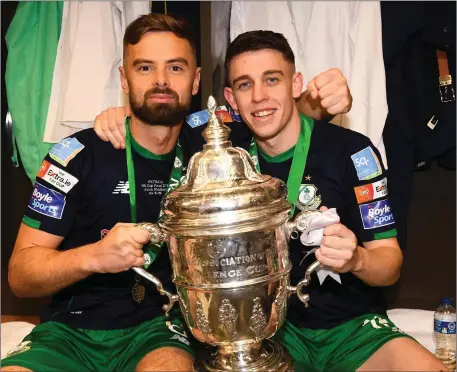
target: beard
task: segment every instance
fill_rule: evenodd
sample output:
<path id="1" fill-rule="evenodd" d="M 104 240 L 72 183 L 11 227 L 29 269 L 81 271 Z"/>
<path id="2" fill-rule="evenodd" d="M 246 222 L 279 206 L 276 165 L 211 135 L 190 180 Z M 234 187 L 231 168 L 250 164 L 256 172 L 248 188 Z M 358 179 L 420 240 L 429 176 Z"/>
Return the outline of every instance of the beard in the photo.
<path id="1" fill-rule="evenodd" d="M 188 102 L 180 103 L 178 93 L 169 88 L 162 88 L 156 87 L 146 92 L 142 102 L 138 102 L 133 95 L 129 95 L 129 101 L 132 113 L 144 123 L 152 126 L 156 125 L 167 126 L 174 126 L 184 120 L 190 109 L 190 99 Z M 146 98 L 153 94 L 164 94 L 171 95 L 175 102 L 165 103 L 157 103 L 147 104 Z"/>

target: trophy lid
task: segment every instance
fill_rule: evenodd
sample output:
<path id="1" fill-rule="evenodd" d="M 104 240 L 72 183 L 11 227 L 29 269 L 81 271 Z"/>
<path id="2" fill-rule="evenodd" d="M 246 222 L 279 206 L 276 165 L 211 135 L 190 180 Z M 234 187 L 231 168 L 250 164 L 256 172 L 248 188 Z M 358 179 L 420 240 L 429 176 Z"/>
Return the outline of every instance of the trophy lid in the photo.
<path id="1" fill-rule="evenodd" d="M 230 130 L 215 114 L 217 106 L 214 98 L 210 96 L 208 100 L 208 109 L 210 117 L 207 127 L 202 133 L 206 141 L 202 151 L 193 155 L 189 163 L 186 176 L 179 187 L 172 191 L 163 199 L 162 206 L 163 214 L 159 221 L 159 226 L 169 233 L 175 235 L 208 236 L 233 234 L 264 229 L 282 224 L 287 220 L 291 205 L 286 199 L 287 195 L 287 188 L 282 180 L 258 173 L 252 160 L 247 151 L 241 148 L 233 147 L 228 138 Z"/>

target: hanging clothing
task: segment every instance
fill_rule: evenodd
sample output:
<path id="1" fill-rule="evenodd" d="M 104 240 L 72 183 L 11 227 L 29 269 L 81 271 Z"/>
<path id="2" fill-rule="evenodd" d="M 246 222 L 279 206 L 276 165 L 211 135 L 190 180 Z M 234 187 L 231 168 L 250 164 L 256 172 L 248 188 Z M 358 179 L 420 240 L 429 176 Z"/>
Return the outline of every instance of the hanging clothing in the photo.
<path id="1" fill-rule="evenodd" d="M 52 81 L 54 65 L 61 28 L 62 9 L 64 5 L 61 1 L 37 2 L 19 2 L 15 15 L 9 27 L 5 37 L 8 51 L 5 74 L 5 81 L 8 104 L 12 119 L 13 142 L 14 152 L 12 161 L 18 167 L 19 155 L 27 175 L 33 183 L 42 160 L 52 145 L 42 141 L 45 126 Z"/>
<path id="2" fill-rule="evenodd" d="M 211 44 L 212 66 L 212 78 L 213 96 L 216 98 L 217 102 L 224 102 L 223 88 L 225 83 L 225 69 L 224 65 L 227 48 L 230 42 L 230 23 L 231 1 L 216 1 L 211 3 Z"/>
<path id="3" fill-rule="evenodd" d="M 450 72 L 453 78 L 453 86 L 455 91 L 455 47 L 456 43 L 455 30 L 456 25 L 455 16 L 456 7 L 455 2 L 397 2 L 381 1 L 383 32 L 383 50 L 385 65 L 387 93 L 389 112 L 386 122 L 383 135 L 390 167 L 388 173 L 390 202 L 396 218 L 399 243 L 402 248 L 406 248 L 408 219 L 413 188 L 414 168 L 418 162 L 425 163 L 437 158 L 439 164 L 448 169 L 455 169 L 455 142 L 456 134 L 455 101 L 445 103 L 441 102 L 438 84 L 439 75 L 436 49 L 447 50 Z M 434 129 L 428 128 L 427 123 L 433 116 L 438 117 L 438 123 Z"/>
<path id="4" fill-rule="evenodd" d="M 64 3 L 62 19 L 62 32 L 60 36 L 55 66 L 52 81 L 52 91 L 46 123 L 44 141 L 54 143 L 82 129 L 92 127 L 95 117 L 102 111 L 109 107 L 122 105 L 127 102 L 120 85 L 119 68 L 122 62 L 123 40 L 125 28 L 140 15 L 150 13 L 148 1 L 138 1 L 126 2 L 120 1 L 100 2 L 72 1 Z"/>
<path id="5" fill-rule="evenodd" d="M 332 122 L 361 133 L 369 137 L 381 154 L 384 164 L 387 163 L 382 137 L 382 133 L 388 110 L 386 96 L 384 64 L 383 60 L 380 5 L 379 1 L 364 2 L 354 1 L 337 2 L 331 1 L 306 1 L 302 2 L 284 1 L 268 2 L 268 7 L 261 2 L 251 1 L 232 1 L 230 28 L 231 41 L 242 32 L 261 29 L 282 33 L 287 39 L 295 55 L 297 71 L 303 72 L 304 80 L 304 90 L 309 81 L 318 74 L 331 68 L 339 68 L 347 79 L 353 98 L 352 108 L 349 113 L 335 117 Z"/>

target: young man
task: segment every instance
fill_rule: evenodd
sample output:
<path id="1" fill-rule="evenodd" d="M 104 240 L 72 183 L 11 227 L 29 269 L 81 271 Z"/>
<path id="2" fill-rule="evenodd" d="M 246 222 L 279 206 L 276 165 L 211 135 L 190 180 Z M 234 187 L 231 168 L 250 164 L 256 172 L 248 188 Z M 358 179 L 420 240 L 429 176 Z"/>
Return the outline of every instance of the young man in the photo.
<path id="1" fill-rule="evenodd" d="M 446 370 L 445 366 L 423 347 L 396 327 L 386 316 L 386 306 L 382 293 L 382 287 L 391 285 L 398 280 L 402 261 L 402 253 L 397 241 L 394 219 L 388 202 L 387 181 L 379 153 L 367 137 L 344 128 L 317 122 L 299 113 L 294 101 L 302 91 L 302 75 L 295 70 L 293 53 L 284 36 L 270 31 L 254 31 L 239 35 L 229 46 L 226 56 L 226 68 L 229 86 L 225 90 L 225 96 L 232 108 L 239 111 L 243 120 L 253 133 L 254 139 L 250 145 L 242 144 L 253 155 L 258 155 L 258 164 L 261 172 L 288 181 L 289 171 L 303 175 L 295 211 L 336 208 L 341 222 L 324 228 L 322 242 L 313 255 L 306 251 L 299 241 L 293 241 L 290 247 L 290 255 L 293 265 L 291 280 L 293 285 L 303 277 L 304 269 L 315 259 L 333 272 L 328 276 L 323 270 L 315 276 L 309 288 L 311 306 L 307 309 L 295 296 L 290 298 L 287 322 L 275 337 L 293 356 L 298 371 L 431 371 Z"/>
<path id="2" fill-rule="evenodd" d="M 49 370 L 68 371 L 96 370 L 101 371 L 188 371 L 192 369 L 192 351 L 183 319 L 177 308 L 168 319 L 163 316 L 162 305 L 167 301 L 152 284 L 146 282 L 129 269 L 146 265 L 170 290 L 171 270 L 166 248 L 152 247 L 151 262 L 145 262 L 142 245 L 148 242 L 149 234 L 131 222 L 155 222 L 159 216 L 161 199 L 174 179 L 180 180 L 184 154 L 177 144 L 183 121 L 189 109 L 191 98 L 199 90 L 200 70 L 196 63 L 195 38 L 188 23 L 168 16 L 151 14 L 140 17 L 127 27 L 124 38 L 124 59 L 121 76 L 123 90 L 129 97 L 132 114 L 126 126 L 129 140 L 126 152 L 118 151 L 98 138 L 93 130 L 82 131 L 54 146 L 44 160 L 36 179 L 35 187 L 21 226 L 9 265 L 9 283 L 14 293 L 21 297 L 53 296 L 51 304 L 45 311 L 38 326 L 2 362 L 2 371 L 22 370 L 43 371 Z"/>
<path id="3" fill-rule="evenodd" d="M 231 43 L 227 51 L 226 66 L 228 86 L 224 93 L 233 109 L 238 110 L 251 131 L 254 141 L 238 133 L 244 127 L 231 124 L 233 145 L 243 147 L 258 158 L 261 172 L 287 181 L 290 171 L 303 173 L 296 211 L 337 208 L 341 223 L 325 227 L 323 241 L 313 254 L 297 241 L 291 241 L 290 254 L 293 265 L 291 280 L 294 285 L 301 279 L 307 266 L 316 258 L 326 267 L 332 270 L 328 276 L 323 270 L 315 275 L 309 288 L 311 306 L 307 308 L 294 296 L 290 298 L 287 322 L 274 338 L 288 349 L 295 361 L 297 371 L 403 371 L 446 370 L 445 366 L 423 347 L 396 327 L 386 316 L 386 307 L 381 288 L 393 284 L 399 278 L 402 261 L 402 253 L 397 243 L 395 225 L 388 201 L 387 182 L 378 151 L 365 136 L 324 122 L 316 122 L 298 112 L 295 101 L 302 91 L 302 75 L 295 71 L 293 52 L 282 35 L 267 31 L 255 31 L 241 35 Z M 115 112 L 99 117 L 99 127 L 116 126 Z M 200 151 L 197 135 L 187 146 L 193 146 L 192 151 Z M 308 155 L 295 159 L 296 148 Z M 326 95 L 325 86 L 320 89 L 320 94 Z M 299 168 L 293 165 L 302 160 Z"/>

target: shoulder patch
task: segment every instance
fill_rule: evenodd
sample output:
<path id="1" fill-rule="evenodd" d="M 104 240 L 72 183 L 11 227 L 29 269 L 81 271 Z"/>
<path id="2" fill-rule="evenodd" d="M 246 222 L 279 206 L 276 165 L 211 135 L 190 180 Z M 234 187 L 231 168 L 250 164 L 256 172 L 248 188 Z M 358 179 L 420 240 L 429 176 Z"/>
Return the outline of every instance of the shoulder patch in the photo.
<path id="1" fill-rule="evenodd" d="M 364 229 L 372 229 L 390 225 L 395 223 L 393 215 L 387 198 L 379 201 L 365 204 L 361 204 L 359 207 Z"/>
<path id="2" fill-rule="evenodd" d="M 191 114 L 186 117 L 186 120 L 190 127 L 195 128 L 205 124 L 209 121 L 210 115 L 208 110 L 202 110 Z M 225 123 L 233 122 L 233 116 L 224 105 L 216 108 L 215 113 L 218 118 Z"/>
<path id="3" fill-rule="evenodd" d="M 69 137 L 71 138 L 66 138 L 60 141 L 60 142 L 53 146 L 49 153 L 50 157 L 57 162 L 65 167 L 77 154 L 83 150 L 85 146 L 79 142 L 75 137 Z"/>
<path id="4" fill-rule="evenodd" d="M 57 219 L 61 219 L 65 207 L 66 201 L 66 197 L 59 192 L 52 190 L 45 186 L 35 181 L 35 187 L 31 196 L 28 207 L 36 212 L 49 217 Z"/>
<path id="5" fill-rule="evenodd" d="M 63 192 L 68 193 L 76 184 L 79 180 L 75 177 L 65 171 L 45 160 L 44 160 L 36 176 L 39 177 L 51 184 Z"/>
<path id="6" fill-rule="evenodd" d="M 370 145 L 362 150 L 350 156 L 357 172 L 358 180 L 368 180 L 378 176 L 382 174 L 382 168 L 380 163 L 376 155 Z"/>
<path id="7" fill-rule="evenodd" d="M 239 115 L 238 111 L 236 112 L 234 112 L 231 108 L 230 106 L 229 108 L 229 112 L 231 116 L 233 121 L 242 122 L 241 116 Z"/>
<path id="8" fill-rule="evenodd" d="M 186 120 L 190 127 L 194 128 L 198 127 L 207 123 L 210 117 L 210 115 L 208 111 L 207 110 L 204 110 L 191 114 L 186 117 Z"/>
<path id="9" fill-rule="evenodd" d="M 228 111 L 224 110 L 218 110 L 220 111 L 216 111 L 216 115 L 221 121 L 225 123 L 229 123 L 233 122 L 232 118 Z"/>
<path id="10" fill-rule="evenodd" d="M 354 190 L 358 204 L 365 203 L 388 195 L 387 182 L 387 178 L 383 178 L 382 180 L 365 185 L 354 187 Z"/>

